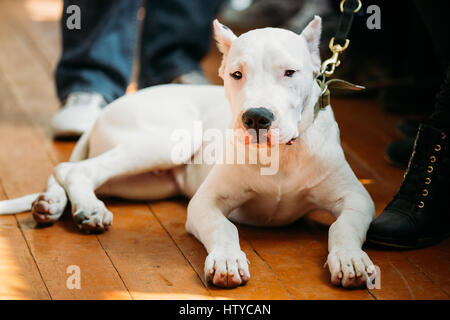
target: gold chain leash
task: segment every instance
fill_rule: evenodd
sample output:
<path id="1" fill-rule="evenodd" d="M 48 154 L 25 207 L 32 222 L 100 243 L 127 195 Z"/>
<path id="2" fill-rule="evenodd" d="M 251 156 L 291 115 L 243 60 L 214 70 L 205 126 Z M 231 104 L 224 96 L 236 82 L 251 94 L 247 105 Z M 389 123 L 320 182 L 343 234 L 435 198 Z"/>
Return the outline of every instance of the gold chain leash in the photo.
<path id="1" fill-rule="evenodd" d="M 345 4 L 346 0 L 341 0 L 340 6 L 340 10 L 343 14 L 344 10 L 344 2 Z M 359 0 L 358 1 L 358 6 L 354 11 L 354 13 L 356 13 L 361 9 L 362 5 L 361 1 Z"/>
<path id="2" fill-rule="evenodd" d="M 347 49 L 351 40 L 347 39 L 346 38 L 344 46 L 342 46 L 339 44 L 334 44 L 335 37 L 332 37 L 329 43 L 329 48 L 332 53 L 331 57 L 322 63 L 321 68 L 320 74 L 325 78 L 325 76 L 331 76 L 334 72 L 336 67 L 340 65 L 339 55 Z M 358 5 L 354 12 L 356 13 L 361 9 L 362 5 L 361 0 L 356 0 L 358 1 Z M 344 12 L 344 4 L 347 0 L 341 0 L 340 7 L 341 12 Z"/>
<path id="3" fill-rule="evenodd" d="M 362 86 L 356 85 L 340 79 L 331 79 L 327 81 L 326 78 L 332 75 L 337 67 L 340 65 L 339 55 L 349 47 L 350 40 L 346 38 L 343 46 L 339 44 L 334 44 L 335 37 L 332 37 L 329 43 L 329 48 L 333 55 L 322 63 L 320 72 L 316 80 L 321 90 L 321 93 L 317 102 L 314 108 L 314 118 L 316 118 L 320 110 L 324 108 L 330 104 L 330 87 L 337 87 L 342 89 L 359 90 L 366 89 Z M 357 13 L 361 9 L 362 5 L 361 0 L 357 0 L 358 4 L 357 8 L 352 12 Z M 340 7 L 341 12 L 344 12 L 344 4 L 347 0 L 341 0 Z"/>

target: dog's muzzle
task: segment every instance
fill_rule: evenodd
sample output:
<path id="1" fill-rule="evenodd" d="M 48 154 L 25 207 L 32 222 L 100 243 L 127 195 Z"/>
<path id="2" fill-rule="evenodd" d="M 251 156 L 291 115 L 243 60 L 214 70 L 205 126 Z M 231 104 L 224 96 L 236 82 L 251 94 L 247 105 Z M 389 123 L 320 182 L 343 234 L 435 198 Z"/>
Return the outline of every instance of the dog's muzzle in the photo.
<path id="1" fill-rule="evenodd" d="M 271 125 L 274 119 L 273 113 L 269 110 L 265 108 L 251 108 L 242 114 L 242 121 L 243 125 L 247 131 L 251 136 L 255 136 L 253 141 L 258 143 L 267 142 L 267 132 Z"/>
<path id="2" fill-rule="evenodd" d="M 274 119 L 273 113 L 269 110 L 265 108 L 251 108 L 242 114 L 242 123 L 246 129 L 253 129 L 257 131 L 262 130 L 268 130 L 270 127 Z"/>

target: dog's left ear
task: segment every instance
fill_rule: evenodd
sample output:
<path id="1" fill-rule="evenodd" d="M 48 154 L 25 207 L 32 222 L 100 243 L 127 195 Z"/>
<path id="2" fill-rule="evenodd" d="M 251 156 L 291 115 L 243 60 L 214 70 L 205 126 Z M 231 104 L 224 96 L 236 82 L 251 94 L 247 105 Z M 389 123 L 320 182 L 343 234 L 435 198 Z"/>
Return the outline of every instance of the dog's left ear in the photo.
<path id="1" fill-rule="evenodd" d="M 215 19 L 213 23 L 214 31 L 214 35 L 217 42 L 218 49 L 223 55 L 221 63 L 219 70 L 219 76 L 224 80 L 224 74 L 226 63 L 228 53 L 230 49 L 232 43 L 237 37 L 229 28 L 222 24 L 216 19 Z"/>
<path id="2" fill-rule="evenodd" d="M 321 32 L 322 24 L 321 17 L 316 15 L 312 21 L 308 24 L 302 32 L 301 35 L 306 41 L 310 52 L 315 75 L 320 71 L 321 62 L 320 57 L 320 52 L 319 48 Z"/>
<path id="3" fill-rule="evenodd" d="M 216 19 L 215 19 L 213 23 L 214 31 L 214 35 L 220 52 L 225 55 L 229 53 L 228 52 L 231 46 L 231 44 L 237 37 L 228 27 L 222 24 Z"/>

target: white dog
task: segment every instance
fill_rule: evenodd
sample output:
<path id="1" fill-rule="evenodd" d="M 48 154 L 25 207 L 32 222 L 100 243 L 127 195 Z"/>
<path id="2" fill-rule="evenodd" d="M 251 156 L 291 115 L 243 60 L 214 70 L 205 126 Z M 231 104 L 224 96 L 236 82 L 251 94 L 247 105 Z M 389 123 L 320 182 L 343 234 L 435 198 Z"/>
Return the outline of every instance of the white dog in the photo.
<path id="1" fill-rule="evenodd" d="M 224 88 L 217 86 L 166 85 L 149 88 L 121 98 L 105 107 L 93 128 L 84 134 L 74 149 L 70 162 L 58 165 L 45 193 L 26 196 L 19 199 L 0 202 L 0 213 L 14 213 L 32 209 L 34 218 L 41 223 L 53 222 L 59 219 L 69 199 L 72 205 L 73 218 L 79 227 L 88 232 L 100 232 L 112 225 L 113 215 L 97 197 L 104 195 L 143 200 L 154 200 L 182 194 L 192 198 L 189 204 L 186 229 L 203 243 L 208 253 L 205 264 L 205 277 L 216 286 L 235 287 L 246 283 L 250 277 L 246 255 L 240 248 L 237 229 L 231 221 L 258 226 L 279 226 L 291 223 L 313 209 L 326 209 L 338 219 L 329 228 L 329 254 L 327 260 L 332 283 L 346 287 L 364 286 L 368 275 L 374 269 L 368 255 L 361 250 L 370 223 L 374 216 L 374 206 L 370 196 L 355 176 L 345 159 L 339 140 L 339 131 L 330 105 L 315 114 L 315 106 L 322 91 L 315 80 L 320 68 L 319 43 L 322 19 L 316 17 L 300 35 L 286 30 L 274 28 L 257 29 L 236 37 L 230 29 L 214 21 L 215 36 L 223 58 L 219 73 L 224 81 Z M 195 153 L 207 145 L 200 132 L 193 130 L 194 121 L 201 121 L 204 131 L 210 129 L 242 128 L 248 132 L 252 129 L 267 129 L 265 146 L 270 149 L 277 147 L 280 167 L 274 175 L 261 175 L 260 164 L 221 164 L 209 165 L 188 163 Z M 172 133 L 181 129 L 188 133 L 191 142 L 182 164 L 174 160 L 173 150 L 177 145 Z M 247 148 L 264 147 L 258 138 L 257 144 L 245 142 Z"/>

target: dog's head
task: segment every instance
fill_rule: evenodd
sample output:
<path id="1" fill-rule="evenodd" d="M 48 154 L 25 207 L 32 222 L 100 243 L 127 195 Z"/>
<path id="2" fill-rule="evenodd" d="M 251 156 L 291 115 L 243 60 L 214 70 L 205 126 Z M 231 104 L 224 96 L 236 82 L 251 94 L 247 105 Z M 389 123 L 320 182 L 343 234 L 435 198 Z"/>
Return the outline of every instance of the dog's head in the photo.
<path id="1" fill-rule="evenodd" d="M 276 131 L 279 144 L 291 144 L 299 135 L 299 127 L 304 107 L 308 103 L 316 77 L 320 69 L 320 62 L 319 45 L 321 29 L 321 18 L 316 16 L 303 31 L 300 35 L 287 30 L 276 28 L 268 28 L 252 30 L 238 37 L 227 27 L 215 20 L 214 25 L 215 37 L 223 57 L 219 72 L 220 77 L 224 80 L 226 94 L 232 109 L 233 117 L 233 128 L 267 130 L 269 139 Z"/>

